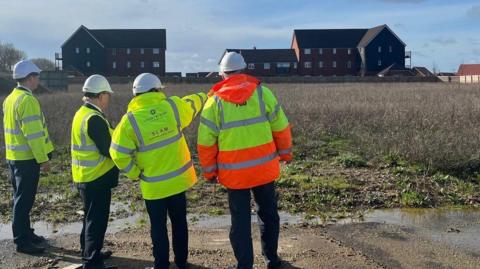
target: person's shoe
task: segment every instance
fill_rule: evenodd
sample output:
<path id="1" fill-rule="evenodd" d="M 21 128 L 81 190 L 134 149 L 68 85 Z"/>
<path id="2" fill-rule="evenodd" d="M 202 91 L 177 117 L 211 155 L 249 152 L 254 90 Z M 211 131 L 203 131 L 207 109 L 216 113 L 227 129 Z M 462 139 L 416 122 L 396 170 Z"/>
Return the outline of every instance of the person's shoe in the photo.
<path id="1" fill-rule="evenodd" d="M 109 250 L 105 251 L 100 253 L 100 258 L 104 260 L 107 259 L 108 259 L 112 256 L 113 252 Z"/>
<path id="2" fill-rule="evenodd" d="M 270 264 L 267 266 L 267 269 L 277 269 L 281 268 L 282 264 L 282 261 L 280 260 L 279 259 L 276 263 Z"/>
<path id="3" fill-rule="evenodd" d="M 45 237 L 37 235 L 33 233 L 32 234 L 30 237 L 31 242 L 35 244 L 41 244 L 46 243 L 46 241 Z"/>
<path id="4" fill-rule="evenodd" d="M 45 248 L 41 247 L 36 245 L 31 242 L 27 242 L 29 243 L 18 245 L 17 244 L 16 251 L 20 253 L 31 254 L 39 254 L 44 252 L 45 250 Z"/>

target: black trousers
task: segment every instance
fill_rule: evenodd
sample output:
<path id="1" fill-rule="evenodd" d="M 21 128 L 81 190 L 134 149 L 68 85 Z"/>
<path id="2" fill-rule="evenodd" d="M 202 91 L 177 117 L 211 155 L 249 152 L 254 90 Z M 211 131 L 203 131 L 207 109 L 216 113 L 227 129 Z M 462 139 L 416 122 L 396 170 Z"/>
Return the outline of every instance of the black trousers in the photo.
<path id="1" fill-rule="evenodd" d="M 7 161 L 11 174 L 11 181 L 13 189 L 13 199 L 14 203 L 13 208 L 13 219 L 12 226 L 14 241 L 15 244 L 20 245 L 24 244 L 31 240 L 31 237 L 34 231 L 31 227 L 30 218 L 30 212 L 34 203 L 39 180 L 40 166 L 35 160 L 26 160 L 22 161 Z"/>
<path id="2" fill-rule="evenodd" d="M 272 265 L 277 263 L 279 259 L 277 254 L 279 231 L 279 218 L 277 206 L 277 200 L 275 192 L 274 182 L 252 188 L 238 190 L 228 189 L 228 195 L 229 204 L 231 215 L 231 220 L 230 239 L 233 250 L 238 263 L 237 269 L 252 269 L 254 260 L 251 233 L 251 211 L 250 207 L 251 193 L 253 193 L 256 204 L 258 221 L 260 230 L 261 238 L 262 253 L 268 265 Z"/>
<path id="3" fill-rule="evenodd" d="M 111 194 L 111 188 L 102 188 L 98 189 L 94 188 L 79 188 L 78 190 L 83 201 L 84 209 L 83 227 L 80 236 L 80 240 L 82 252 L 82 258 L 84 262 L 84 268 L 96 268 L 102 266 L 103 262 L 100 256 L 101 251 L 103 247 L 104 239 L 107 228 L 110 210 Z"/>
<path id="4" fill-rule="evenodd" d="M 167 213 L 170 219 L 172 228 L 172 240 L 173 250 L 175 257 L 174 259 L 176 264 L 179 269 L 183 269 L 187 267 L 188 247 L 188 232 L 186 212 L 186 197 L 185 192 L 165 198 L 156 200 L 145 200 L 146 207 L 150 218 L 151 228 L 151 237 L 153 245 L 154 267 L 156 269 L 169 269 L 169 242 L 167 228 Z"/>

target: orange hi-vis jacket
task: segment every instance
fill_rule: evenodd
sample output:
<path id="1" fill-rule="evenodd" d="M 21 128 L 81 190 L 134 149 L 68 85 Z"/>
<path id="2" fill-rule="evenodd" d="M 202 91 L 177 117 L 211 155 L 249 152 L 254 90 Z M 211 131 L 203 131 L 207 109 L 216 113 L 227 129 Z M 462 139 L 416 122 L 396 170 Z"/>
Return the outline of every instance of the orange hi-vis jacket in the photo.
<path id="1" fill-rule="evenodd" d="M 283 110 L 271 90 L 261 85 L 260 81 L 250 75 L 238 74 L 231 76 L 214 86 L 201 114 L 198 136 L 198 153 L 204 177 L 211 179 L 217 176 L 220 183 L 229 189 L 244 189 L 259 186 L 273 181 L 279 177 L 280 171 L 280 160 L 288 161 L 292 159 L 292 143 L 290 126 Z"/>

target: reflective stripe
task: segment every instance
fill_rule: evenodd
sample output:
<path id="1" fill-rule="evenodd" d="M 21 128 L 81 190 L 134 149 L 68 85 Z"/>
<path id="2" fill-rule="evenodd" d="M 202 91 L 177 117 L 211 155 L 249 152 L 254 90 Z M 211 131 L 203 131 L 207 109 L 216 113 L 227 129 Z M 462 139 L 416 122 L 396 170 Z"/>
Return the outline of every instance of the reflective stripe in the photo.
<path id="1" fill-rule="evenodd" d="M 230 170 L 234 170 L 252 167 L 260 165 L 266 163 L 275 159 L 278 155 L 276 152 L 261 158 L 247 161 L 243 162 L 227 164 L 222 163 L 218 163 L 218 167 L 219 169 Z"/>
<path id="2" fill-rule="evenodd" d="M 143 175 L 140 175 L 140 179 L 147 182 L 157 182 L 167 180 L 173 178 L 182 174 L 192 167 L 193 167 L 193 163 L 194 162 L 190 161 L 182 167 L 177 170 L 174 171 L 160 176 L 151 177 L 147 177 Z"/>
<path id="3" fill-rule="evenodd" d="M 278 153 L 279 155 L 288 154 L 292 152 L 292 148 L 290 148 L 286 149 L 278 150 Z"/>
<path id="4" fill-rule="evenodd" d="M 263 93 L 262 86 L 258 85 L 257 90 L 258 100 L 259 102 L 260 116 L 253 118 L 242 120 L 235 121 L 226 123 L 224 119 L 224 113 L 223 106 L 219 97 L 217 96 L 214 97 L 219 109 L 220 119 L 221 125 L 219 129 L 222 130 L 238 127 L 241 127 L 268 121 L 268 118 L 266 114 L 266 109 L 265 104 L 263 100 Z"/>
<path id="5" fill-rule="evenodd" d="M 112 142 L 111 144 L 111 148 L 117 151 L 118 152 L 128 154 L 132 154 L 134 151 L 134 149 L 130 149 L 117 144 Z"/>
<path id="6" fill-rule="evenodd" d="M 128 112 L 127 115 L 129 121 L 132 127 L 133 128 L 140 146 L 142 146 L 144 145 L 144 141 L 137 123 L 135 119 L 133 114 L 130 112 Z"/>
<path id="7" fill-rule="evenodd" d="M 181 139 L 183 135 L 182 133 L 179 133 L 175 136 L 162 141 L 157 142 L 153 144 L 147 146 L 139 147 L 138 151 L 140 152 L 144 152 L 160 148 L 166 146 L 175 142 Z"/>
<path id="8" fill-rule="evenodd" d="M 212 129 L 217 132 L 219 131 L 219 129 L 214 122 L 211 121 L 203 117 L 201 117 L 200 120 L 201 123 Z"/>
<path id="9" fill-rule="evenodd" d="M 34 116 L 29 116 L 24 118 L 21 120 L 24 124 L 30 122 L 40 120 L 42 120 L 42 117 L 39 115 L 32 115 Z"/>
<path id="10" fill-rule="evenodd" d="M 17 129 L 12 129 L 6 128 L 5 127 L 4 132 L 10 134 L 17 135 L 21 134 L 21 130 Z"/>
<path id="11" fill-rule="evenodd" d="M 238 127 L 246 126 L 258 123 L 260 123 L 268 121 L 268 120 L 265 116 L 261 116 L 259 117 L 243 120 L 235 121 L 226 123 L 222 126 L 222 130 Z"/>
<path id="12" fill-rule="evenodd" d="M 104 161 L 106 157 L 102 156 L 101 157 L 99 160 L 75 160 L 77 159 L 72 160 L 72 164 L 79 166 L 90 167 L 94 167 L 98 165 Z"/>
<path id="13" fill-rule="evenodd" d="M 134 165 L 133 159 L 127 166 L 127 167 L 121 170 L 123 173 L 127 173 L 131 171 Z"/>
<path id="14" fill-rule="evenodd" d="M 193 111 L 194 111 L 193 115 L 192 116 L 192 121 L 194 120 L 197 113 L 197 111 L 193 100 L 189 99 L 186 99 L 186 101 L 190 103 Z"/>
<path id="15" fill-rule="evenodd" d="M 200 94 L 196 93 L 194 94 L 199 97 L 201 101 L 202 105 L 203 107 L 203 105 L 205 101 L 204 101 L 202 96 Z"/>
<path id="16" fill-rule="evenodd" d="M 175 118 L 177 122 L 177 128 L 180 133 L 181 131 L 181 124 L 180 119 L 179 112 L 173 100 L 169 99 L 166 99 L 166 100 L 170 105 L 172 108 L 173 109 Z"/>
<path id="17" fill-rule="evenodd" d="M 216 171 L 218 168 L 216 164 L 215 165 L 209 166 L 205 168 L 202 167 L 202 171 L 205 173 L 210 173 Z"/>
<path id="18" fill-rule="evenodd" d="M 31 148 L 27 145 L 22 145 L 18 146 L 12 145 L 6 145 L 6 149 L 14 151 L 29 151 L 30 149 Z"/>
<path id="19" fill-rule="evenodd" d="M 28 140 L 31 140 L 43 137 L 45 136 L 45 132 L 43 131 L 42 131 L 32 134 L 26 136 L 27 141 Z"/>
<path id="20" fill-rule="evenodd" d="M 72 145 L 72 150 L 81 151 L 98 151 L 97 147 L 94 145 Z"/>
<path id="21" fill-rule="evenodd" d="M 273 121 L 277 116 L 279 112 L 281 107 L 280 104 L 277 104 L 275 107 L 274 111 L 271 114 L 267 115 L 269 121 Z"/>

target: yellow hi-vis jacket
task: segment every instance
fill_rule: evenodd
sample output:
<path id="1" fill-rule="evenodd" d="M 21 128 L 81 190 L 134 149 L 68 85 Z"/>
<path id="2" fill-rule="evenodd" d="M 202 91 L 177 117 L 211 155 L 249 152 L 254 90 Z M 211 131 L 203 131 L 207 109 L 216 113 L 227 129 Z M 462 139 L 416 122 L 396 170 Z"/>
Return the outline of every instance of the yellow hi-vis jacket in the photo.
<path id="1" fill-rule="evenodd" d="M 110 154 L 117 167 L 131 179 L 140 179 L 140 186 L 143 198 L 147 200 L 153 200 L 165 198 L 182 192 L 194 185 L 197 179 L 188 146 L 182 132 L 193 120 L 200 111 L 207 97 L 204 93 L 194 94 L 180 98 L 175 96 L 167 98 L 163 92 L 152 92 L 137 96 L 129 103 L 127 112 L 113 132 Z"/>
<path id="2" fill-rule="evenodd" d="M 15 88 L 7 97 L 4 101 L 3 106 L 3 110 L 4 116 L 3 120 L 4 126 L 4 134 L 7 160 L 30 160 L 35 159 L 37 163 L 43 163 L 49 160 L 48 154 L 54 150 L 54 146 L 50 139 L 44 116 L 41 110 L 40 105 L 36 97 L 34 97 L 30 91 L 22 88 Z"/>
<path id="3" fill-rule="evenodd" d="M 106 173 L 115 166 L 115 165 L 111 159 L 101 155 L 93 140 L 88 136 L 88 121 L 92 116 L 96 115 L 100 117 L 110 126 L 108 122 L 100 112 L 85 106 L 82 106 L 76 113 L 72 122 L 71 141 L 72 169 L 73 180 L 77 183 L 86 183 L 91 182 L 100 177 Z M 110 127 L 110 133 L 114 132 Z"/>

